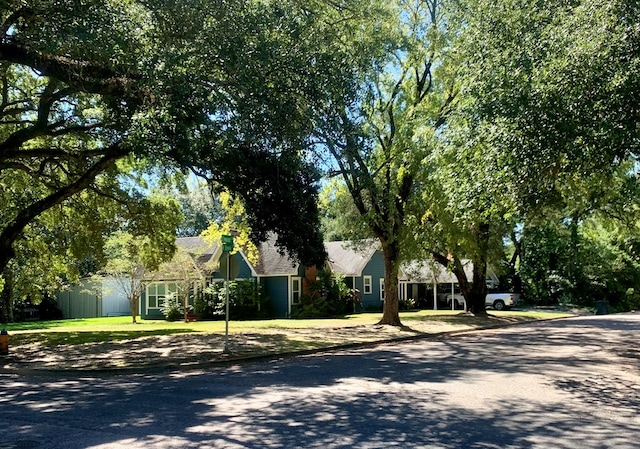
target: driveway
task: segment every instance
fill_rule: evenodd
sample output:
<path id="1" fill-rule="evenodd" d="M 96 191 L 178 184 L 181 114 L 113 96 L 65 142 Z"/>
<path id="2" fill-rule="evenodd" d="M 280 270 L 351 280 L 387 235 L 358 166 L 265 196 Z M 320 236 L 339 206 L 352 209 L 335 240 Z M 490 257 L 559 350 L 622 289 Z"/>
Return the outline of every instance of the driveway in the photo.
<path id="1" fill-rule="evenodd" d="M 637 448 L 640 437 L 640 314 L 631 314 L 565 319 L 426 340 L 382 345 L 374 348 L 358 349 L 207 370 L 95 378 L 0 375 L 0 449 L 77 448 L 517 448 Z"/>

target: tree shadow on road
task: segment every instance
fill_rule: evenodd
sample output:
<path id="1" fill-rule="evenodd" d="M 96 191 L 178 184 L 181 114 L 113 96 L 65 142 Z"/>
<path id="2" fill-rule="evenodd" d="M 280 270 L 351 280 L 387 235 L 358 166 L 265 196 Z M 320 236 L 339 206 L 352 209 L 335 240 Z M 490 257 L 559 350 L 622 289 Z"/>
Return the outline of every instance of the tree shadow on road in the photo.
<path id="1" fill-rule="evenodd" d="M 121 447 L 303 448 L 560 448 L 635 448 L 640 435 L 637 411 L 640 407 L 640 369 L 636 359 L 625 358 L 622 350 L 639 337 L 638 321 L 600 322 L 588 318 L 541 323 L 534 326 L 486 331 L 428 341 L 382 345 L 377 348 L 311 355 L 301 358 L 268 361 L 199 372 L 181 372 L 96 379 L 0 379 L 0 413 L 16 434 L 11 438 L 35 440 L 44 430 L 20 426 L 21 419 L 36 420 L 43 426 L 56 426 L 68 422 L 92 439 L 92 448 Z"/>

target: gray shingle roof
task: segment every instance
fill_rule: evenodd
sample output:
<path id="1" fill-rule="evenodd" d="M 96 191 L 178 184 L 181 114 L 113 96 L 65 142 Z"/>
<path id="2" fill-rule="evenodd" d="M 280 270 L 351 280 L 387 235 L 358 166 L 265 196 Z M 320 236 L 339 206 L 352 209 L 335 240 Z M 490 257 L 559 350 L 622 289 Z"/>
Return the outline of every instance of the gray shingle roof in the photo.
<path id="1" fill-rule="evenodd" d="M 218 248 L 218 244 L 211 244 L 205 241 L 202 237 L 198 236 L 199 237 L 182 237 L 176 239 L 176 244 L 179 250 L 189 253 L 194 259 L 197 265 L 201 266 L 211 261 L 211 258 L 215 253 Z"/>
<path id="2" fill-rule="evenodd" d="M 401 266 L 400 279 L 408 281 L 432 284 L 435 278 L 437 283 L 454 283 L 458 282 L 454 274 L 441 265 L 432 261 L 429 263 L 416 262 L 406 263 Z M 473 263 L 469 260 L 461 260 L 466 276 L 470 281 L 473 277 Z"/>
<path id="3" fill-rule="evenodd" d="M 259 258 L 257 264 L 255 264 L 255 271 L 258 276 L 267 276 L 290 275 L 296 274 L 298 269 L 298 264 L 285 253 L 281 254 L 279 249 L 275 245 L 275 236 L 271 236 L 268 240 L 259 245 Z"/>
<path id="4" fill-rule="evenodd" d="M 325 247 L 327 251 L 332 270 L 336 273 L 342 274 L 346 276 L 361 276 L 364 268 L 380 245 L 372 239 L 367 241 L 355 242 L 338 241 L 332 242 L 325 242 Z"/>

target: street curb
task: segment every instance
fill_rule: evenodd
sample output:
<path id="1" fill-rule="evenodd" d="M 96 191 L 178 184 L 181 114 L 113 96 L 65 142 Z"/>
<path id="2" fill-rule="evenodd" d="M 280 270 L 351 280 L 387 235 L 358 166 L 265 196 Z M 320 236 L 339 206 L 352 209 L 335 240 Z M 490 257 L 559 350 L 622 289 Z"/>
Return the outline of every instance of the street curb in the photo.
<path id="1" fill-rule="evenodd" d="M 535 323 L 539 323 L 570 318 L 575 316 L 558 317 L 499 324 L 471 329 L 458 330 L 428 333 L 363 342 L 353 342 L 312 349 L 269 354 L 238 356 L 230 355 L 226 358 L 211 360 L 184 361 L 176 363 L 165 361 L 136 366 L 124 367 L 81 368 L 56 368 L 0 367 L 0 375 L 14 375 L 28 377 L 70 378 L 97 377 L 114 377 L 126 375 L 158 374 L 178 371 L 182 372 L 202 370 L 212 368 L 222 368 L 240 364 L 248 364 L 258 362 L 281 360 L 285 360 L 317 354 L 330 353 L 353 349 L 370 348 L 387 344 L 411 342 L 428 339 L 437 340 L 453 336 Z"/>

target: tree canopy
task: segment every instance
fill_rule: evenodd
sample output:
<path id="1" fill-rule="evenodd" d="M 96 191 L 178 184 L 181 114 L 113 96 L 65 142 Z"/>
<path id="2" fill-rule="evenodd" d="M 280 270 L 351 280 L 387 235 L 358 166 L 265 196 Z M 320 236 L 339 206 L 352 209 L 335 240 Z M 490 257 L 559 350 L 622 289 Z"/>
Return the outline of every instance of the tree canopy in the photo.
<path id="1" fill-rule="evenodd" d="M 599 190 L 637 183 L 640 115 L 640 9 L 635 1 L 542 0 L 537 2 L 473 0 L 322 1 L 223 0 L 4 0 L 0 10 L 0 273 L 18 259 L 24 267 L 33 254 L 50 247 L 62 265 L 118 227 L 143 235 L 146 231 L 143 216 L 159 207 L 134 186 L 149 167 L 166 166 L 185 175 L 191 172 L 207 180 L 214 193 L 226 191 L 243 202 L 247 228 L 258 241 L 275 232 L 278 245 L 309 266 L 325 262 L 317 201 L 321 169 L 345 182 L 335 193 L 343 200 L 347 191 L 354 204 L 354 236 L 374 236 L 379 239 L 386 263 L 384 323 L 399 324 L 397 288 L 399 263 L 419 246 L 445 264 L 447 255 L 474 258 L 475 308 L 484 310 L 483 268 L 503 237 L 519 226 L 534 235 L 535 221 L 553 214 L 556 225 L 571 224 L 580 236 L 605 236 L 603 221 L 586 225 L 599 211 L 613 213 L 609 203 L 621 201 L 619 195 L 600 195 Z M 165 202 L 161 210 L 173 212 L 175 206 Z M 92 245 L 100 257 L 101 243 Z"/>
<path id="2" fill-rule="evenodd" d="M 424 161 L 434 149 L 438 134 L 445 123 L 457 98 L 458 90 L 455 78 L 456 55 L 454 51 L 458 25 L 450 11 L 448 2 L 431 1 L 417 2 L 400 0 L 392 3 L 384 31 L 379 38 L 381 48 L 380 63 L 364 74 L 359 102 L 343 104 L 344 109 L 335 114 L 322 139 L 332 156 L 335 170 L 342 178 L 358 212 L 364 229 L 379 240 L 385 261 L 385 297 L 382 324 L 400 325 L 398 311 L 398 276 L 400 263 L 407 258 L 405 245 L 410 236 L 408 221 L 411 206 L 418 200 L 420 183 L 429 167 Z"/>
<path id="3" fill-rule="evenodd" d="M 559 188 L 565 187 L 570 176 L 586 176 L 594 172 L 611 173 L 624 160 L 637 157 L 640 146 L 638 127 L 640 120 L 640 105 L 637 100 L 640 89 L 640 31 L 637 26 L 640 12 L 636 1 L 569 1 L 547 0 L 533 3 L 517 0 L 494 2 L 480 0 L 469 2 L 465 47 L 468 72 L 468 92 L 473 99 L 474 113 L 491 137 L 491 144 L 501 147 L 505 159 L 518 178 L 518 196 L 523 209 L 556 201 Z"/>
<path id="4" fill-rule="evenodd" d="M 16 253 L 16 243 L 43 213 L 99 182 L 99 178 L 119 179 L 118 161 L 131 157 L 158 164 L 171 163 L 192 170 L 243 198 L 255 237 L 262 238 L 269 231 L 276 230 L 279 244 L 307 263 L 318 263 L 324 256 L 315 200 L 317 175 L 304 154 L 315 119 L 329 106 L 331 92 L 346 92 L 353 87 L 353 53 L 347 53 L 349 28 L 372 13 L 372 6 L 359 0 L 333 2 L 261 1 L 186 1 L 8 0 L 0 7 L 0 182 L 6 194 L 0 238 L 0 271 Z M 362 50 L 359 61 L 366 61 L 368 53 Z"/>

